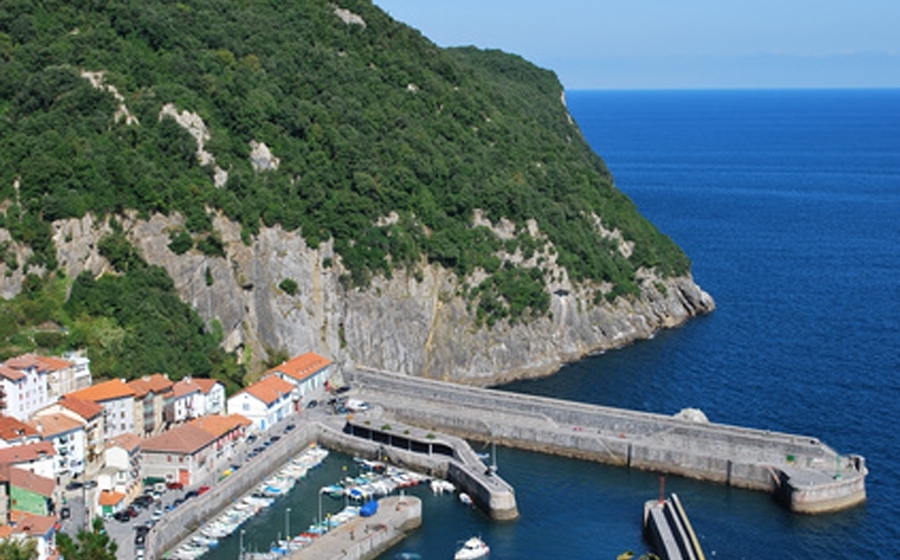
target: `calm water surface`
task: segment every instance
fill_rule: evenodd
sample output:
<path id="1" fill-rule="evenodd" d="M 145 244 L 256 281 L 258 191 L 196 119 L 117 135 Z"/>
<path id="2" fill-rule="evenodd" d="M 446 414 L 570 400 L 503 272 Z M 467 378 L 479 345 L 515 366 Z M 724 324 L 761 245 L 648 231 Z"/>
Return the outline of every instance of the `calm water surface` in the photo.
<path id="1" fill-rule="evenodd" d="M 587 139 L 607 163 L 619 187 L 636 202 L 642 213 L 688 252 L 697 282 L 716 298 L 718 309 L 711 315 L 647 341 L 572 364 L 550 378 L 507 385 L 504 389 L 669 414 L 686 407 L 700 407 L 712 421 L 818 436 L 841 452 L 863 453 L 870 465 L 867 504 L 835 515 L 792 516 L 767 495 L 671 477 L 665 486 L 682 497 L 708 558 L 748 559 L 895 558 L 900 552 L 900 470 L 898 466 L 900 402 L 900 91 L 718 91 L 714 92 L 568 92 L 566 101 Z M 521 519 L 499 524 L 447 497 L 425 497 L 424 526 L 381 559 L 393 559 L 400 551 L 417 552 L 425 559 L 450 559 L 457 542 L 478 533 L 492 546 L 492 560 L 613 559 L 623 550 L 645 551 L 640 525 L 642 502 L 658 493 L 657 475 L 502 448 L 498 450 L 500 473 L 516 488 Z M 264 547 L 282 531 L 287 506 L 295 526 L 308 525 L 317 512 L 317 488 L 338 479 L 351 458 L 335 454 L 287 500 L 246 528 L 250 546 Z M 237 537 L 222 545 L 215 558 L 236 558 Z"/>

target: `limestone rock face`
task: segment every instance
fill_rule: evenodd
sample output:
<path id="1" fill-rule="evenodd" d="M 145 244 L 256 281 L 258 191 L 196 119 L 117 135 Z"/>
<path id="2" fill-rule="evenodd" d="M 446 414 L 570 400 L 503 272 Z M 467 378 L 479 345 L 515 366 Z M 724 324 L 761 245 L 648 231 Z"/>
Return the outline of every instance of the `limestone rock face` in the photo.
<path id="1" fill-rule="evenodd" d="M 651 336 L 657 329 L 673 327 L 714 309 L 714 301 L 688 277 L 661 279 L 644 272 L 639 278 L 643 296 L 632 301 L 620 298 L 611 304 L 593 305 L 587 292 L 574 287 L 554 291 L 550 315 L 527 323 L 497 323 L 493 328 L 479 327 L 465 300 L 459 294 L 459 282 L 453 272 L 434 265 L 423 265 L 417 279 L 398 270 L 391 279 L 375 278 L 367 289 L 345 289 L 339 278 L 345 271 L 329 243 L 310 248 L 298 232 L 287 232 L 277 227 L 264 229 L 247 245 L 241 240 L 240 225 L 218 216 L 213 224 L 226 249 L 226 257 L 210 257 L 193 250 L 178 256 L 169 249 L 170 233 L 183 227 L 181 217 L 156 215 L 144 221 L 132 214 L 118 220 L 148 262 L 167 269 L 182 299 L 192 305 L 209 325 L 214 319 L 222 325 L 226 350 L 238 350 L 250 364 L 259 364 L 271 351 L 284 350 L 293 355 L 312 350 L 341 363 L 478 385 L 552 373 L 565 362 Z M 86 269 L 97 275 L 108 271 L 109 265 L 97 250 L 98 241 L 110 230 L 106 223 L 87 217 L 54 223 L 59 264 L 73 278 Z M 20 274 L 0 275 L 0 294 L 10 297 L 20 290 Z M 293 296 L 278 286 L 289 278 L 299 286 Z"/>

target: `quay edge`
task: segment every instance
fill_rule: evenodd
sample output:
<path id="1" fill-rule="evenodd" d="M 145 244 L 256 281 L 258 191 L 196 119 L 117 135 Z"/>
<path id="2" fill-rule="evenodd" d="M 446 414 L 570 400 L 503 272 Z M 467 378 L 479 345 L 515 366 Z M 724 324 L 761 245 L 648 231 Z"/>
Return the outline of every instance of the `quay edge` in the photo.
<path id="1" fill-rule="evenodd" d="M 385 414 L 403 422 L 470 439 L 632 468 L 682 476 L 771 493 L 793 512 L 814 514 L 838 511 L 858 505 L 866 500 L 865 479 L 868 473 L 864 458 L 858 455 L 840 455 L 817 438 L 706 422 L 696 422 L 668 416 L 454 384 L 380 371 L 358 368 L 343 373 L 362 397 L 385 410 Z"/>

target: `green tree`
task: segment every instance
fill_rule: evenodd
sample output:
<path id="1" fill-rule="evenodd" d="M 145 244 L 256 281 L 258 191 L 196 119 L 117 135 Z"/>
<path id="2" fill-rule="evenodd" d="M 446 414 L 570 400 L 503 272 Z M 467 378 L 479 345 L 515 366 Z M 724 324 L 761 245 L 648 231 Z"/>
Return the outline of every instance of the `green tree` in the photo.
<path id="1" fill-rule="evenodd" d="M 36 560 L 38 556 L 36 541 L 32 539 L 23 542 L 11 539 L 0 540 L 0 560 Z"/>
<path id="2" fill-rule="evenodd" d="M 68 560 L 116 560 L 117 545 L 105 531 L 102 519 L 94 518 L 90 532 L 83 529 L 78 531 L 74 540 L 67 534 L 61 531 L 57 536 L 57 546 L 62 556 Z"/>

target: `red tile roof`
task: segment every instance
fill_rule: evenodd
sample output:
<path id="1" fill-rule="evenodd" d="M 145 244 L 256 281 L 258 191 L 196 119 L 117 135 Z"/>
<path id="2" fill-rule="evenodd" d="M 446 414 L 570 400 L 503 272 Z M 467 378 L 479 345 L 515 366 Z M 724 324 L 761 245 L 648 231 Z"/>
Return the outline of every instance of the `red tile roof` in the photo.
<path id="1" fill-rule="evenodd" d="M 74 366 L 73 362 L 61 358 L 40 356 L 29 353 L 7 360 L 6 365 L 11 368 L 19 370 L 26 369 L 33 367 L 40 371 L 56 371 Z"/>
<path id="2" fill-rule="evenodd" d="M 16 516 L 18 520 L 15 528 L 13 529 L 14 533 L 24 533 L 33 537 L 47 535 L 55 526 L 58 519 L 54 516 L 47 516 L 35 515 L 30 513 L 20 512 L 16 512 L 20 514 Z"/>
<path id="3" fill-rule="evenodd" d="M 35 418 L 27 424 L 41 435 L 45 439 L 59 434 L 63 434 L 84 427 L 84 423 L 76 420 L 62 413 L 52 413 L 34 417 Z"/>
<path id="4" fill-rule="evenodd" d="M 126 496 L 125 494 L 107 490 L 103 490 L 100 494 L 98 500 L 99 505 L 104 506 L 114 506 L 122 502 L 122 501 Z"/>
<path id="5" fill-rule="evenodd" d="M 135 392 L 123 379 L 113 379 L 108 381 L 102 382 L 83 389 L 67 393 L 65 396 L 91 401 L 98 403 L 106 401 L 124 398 L 134 398 Z"/>
<path id="6" fill-rule="evenodd" d="M 7 441 L 11 441 L 29 437 L 38 437 L 39 433 L 33 427 L 14 418 L 0 415 L 0 439 Z"/>
<path id="7" fill-rule="evenodd" d="M 291 393 L 295 386 L 275 375 L 271 375 L 245 388 L 245 392 L 258 399 L 267 405 L 271 405 L 280 398 Z"/>
<path id="8" fill-rule="evenodd" d="M 185 454 L 193 454 L 212 444 L 217 438 L 208 432 L 190 424 L 185 424 L 143 441 L 142 448 L 143 453 L 151 452 Z"/>
<path id="9" fill-rule="evenodd" d="M 53 479 L 44 477 L 27 470 L 20 468 L 13 467 L 8 470 L 9 484 L 14 487 L 22 488 L 46 497 L 51 497 L 55 488 L 55 482 Z"/>
<path id="10" fill-rule="evenodd" d="M 25 374 L 24 374 L 17 370 L 4 365 L 0 365 L 0 376 L 1 376 L 11 381 L 15 382 L 25 378 Z"/>
<path id="11" fill-rule="evenodd" d="M 111 439 L 111 443 L 128 451 L 131 452 L 140 447 L 143 443 L 143 439 L 134 433 L 127 432 L 114 437 Z"/>
<path id="12" fill-rule="evenodd" d="M 209 394 L 212 389 L 218 384 L 218 380 L 207 378 L 191 378 L 200 388 L 201 392 L 205 394 Z"/>
<path id="13" fill-rule="evenodd" d="M 90 420 L 100 415 L 103 411 L 103 407 L 95 402 L 74 397 L 67 395 L 63 395 L 59 402 L 60 405 L 80 416 L 86 420 Z"/>
<path id="14" fill-rule="evenodd" d="M 172 390 L 174 383 L 162 374 L 157 373 L 150 376 L 146 376 L 128 382 L 127 385 L 135 392 L 135 396 L 141 398 L 152 392 L 156 394 L 162 394 Z"/>
<path id="15" fill-rule="evenodd" d="M 45 441 L 37 442 L 0 449 L 0 464 L 17 464 L 37 459 L 43 456 L 55 456 L 56 452 L 51 442 Z"/>
<path id="16" fill-rule="evenodd" d="M 240 415 L 234 414 L 228 416 L 218 415 L 209 415 L 191 420 L 187 425 L 193 425 L 219 438 L 220 438 L 241 427 L 252 424 L 252 421 Z"/>
<path id="17" fill-rule="evenodd" d="M 266 373 L 282 373 L 298 381 L 302 381 L 317 373 L 332 363 L 331 361 L 324 357 L 314 353 L 309 352 L 293 358 L 276 367 L 271 369 Z"/>

